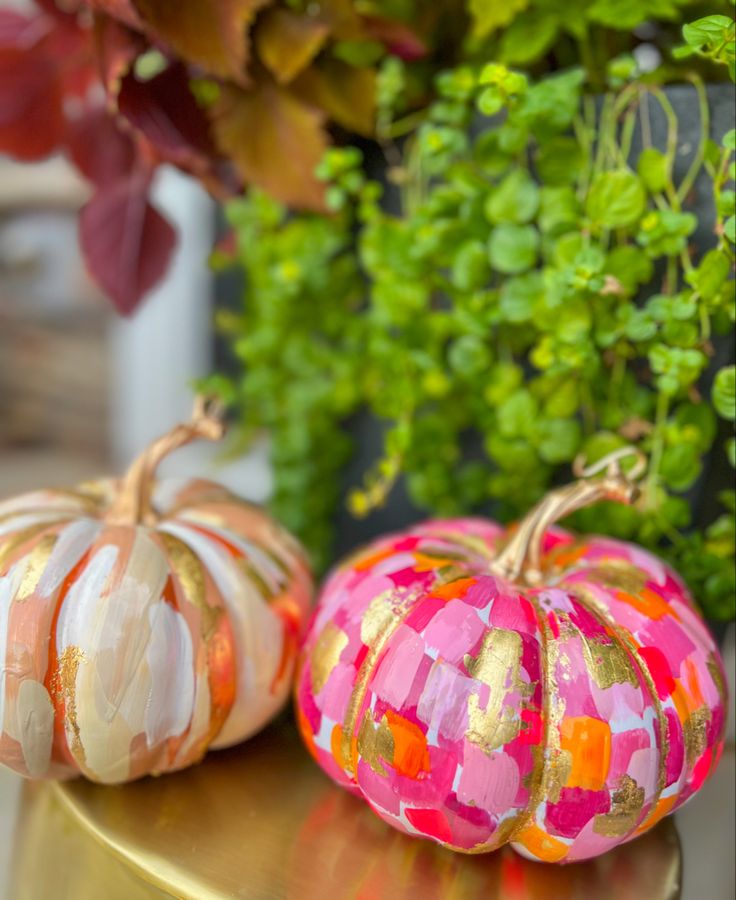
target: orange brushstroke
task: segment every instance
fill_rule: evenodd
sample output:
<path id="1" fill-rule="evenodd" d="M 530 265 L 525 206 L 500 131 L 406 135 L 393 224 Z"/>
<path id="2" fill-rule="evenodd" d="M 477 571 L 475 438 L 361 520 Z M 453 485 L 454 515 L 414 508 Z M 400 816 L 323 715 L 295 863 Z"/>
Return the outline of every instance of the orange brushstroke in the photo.
<path id="1" fill-rule="evenodd" d="M 566 783 L 566 787 L 577 787 L 589 790 L 601 790 L 605 785 L 610 765 L 611 743 L 611 731 L 608 723 L 588 716 L 564 718 L 561 727 L 561 749 L 570 752 L 572 759 L 572 764 L 570 774 Z"/>
<path id="2" fill-rule="evenodd" d="M 435 588 L 431 591 L 430 596 L 445 600 L 449 600 L 464 596 L 468 589 L 478 582 L 475 577 L 469 577 L 467 578 L 460 578 L 441 586 Z"/>
<path id="3" fill-rule="evenodd" d="M 390 546 L 385 549 L 363 557 L 352 563 L 352 567 L 357 571 L 363 571 L 368 570 L 383 560 L 395 554 L 396 550 Z"/>
<path id="4" fill-rule="evenodd" d="M 430 762 L 426 738 L 419 726 L 399 715 L 392 710 L 387 710 L 385 715 L 394 740 L 394 748 L 393 767 L 399 774 L 413 779 L 417 778 L 420 772 L 430 772 Z"/>
<path id="5" fill-rule="evenodd" d="M 549 835 L 533 823 L 519 833 L 515 840 L 522 845 L 537 858 L 546 862 L 557 862 L 561 860 L 567 855 L 569 848 L 565 843 Z"/>
<path id="6" fill-rule="evenodd" d="M 622 590 L 615 591 L 615 595 L 620 601 L 628 604 L 636 609 L 650 619 L 657 620 L 666 615 L 671 615 L 678 619 L 679 618 L 675 612 L 660 595 L 648 588 L 643 588 L 638 595 L 629 593 Z"/>

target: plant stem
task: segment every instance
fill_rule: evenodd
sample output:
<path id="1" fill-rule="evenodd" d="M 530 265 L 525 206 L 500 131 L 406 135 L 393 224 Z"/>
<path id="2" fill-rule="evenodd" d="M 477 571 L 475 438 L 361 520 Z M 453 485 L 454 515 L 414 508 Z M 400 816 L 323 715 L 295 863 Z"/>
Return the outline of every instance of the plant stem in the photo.
<path id="1" fill-rule="evenodd" d="M 665 293 L 672 295 L 677 292 L 678 282 L 678 264 L 676 255 L 667 257 L 666 280 L 666 289 Z"/>
<path id="2" fill-rule="evenodd" d="M 654 427 L 654 435 L 650 457 L 649 469 L 646 486 L 646 503 L 649 508 L 653 508 L 652 504 L 653 496 L 659 480 L 659 470 L 664 450 L 664 430 L 669 410 L 669 396 L 663 392 L 659 392 L 657 398 L 656 411 Z"/>
<path id="3" fill-rule="evenodd" d="M 697 93 L 700 125 L 700 139 L 693 159 L 681 183 L 676 195 L 680 204 L 688 196 L 702 165 L 705 154 L 705 145 L 710 133 L 710 116 L 706 92 L 702 80 L 699 76 L 693 75 L 690 79 Z"/>
<path id="4" fill-rule="evenodd" d="M 658 87 L 651 87 L 651 92 L 658 101 L 667 121 L 667 139 L 665 152 L 669 181 L 665 191 L 668 199 L 673 209 L 679 212 L 681 205 L 672 182 L 672 175 L 677 148 L 678 134 L 678 124 L 677 117 L 669 100 L 663 91 Z"/>

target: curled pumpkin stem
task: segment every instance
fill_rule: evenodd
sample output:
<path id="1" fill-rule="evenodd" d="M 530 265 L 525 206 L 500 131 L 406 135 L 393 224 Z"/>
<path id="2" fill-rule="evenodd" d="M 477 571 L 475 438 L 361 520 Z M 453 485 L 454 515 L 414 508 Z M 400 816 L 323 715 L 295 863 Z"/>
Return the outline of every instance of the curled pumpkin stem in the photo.
<path id="1" fill-rule="evenodd" d="M 573 465 L 573 472 L 579 477 L 578 481 L 550 492 L 522 519 L 514 533 L 496 558 L 490 565 L 493 574 L 514 581 L 522 581 L 531 585 L 538 584 L 543 576 L 541 563 L 543 539 L 546 532 L 554 523 L 576 511 L 605 500 L 631 504 L 638 498 L 640 492 L 637 482 L 643 475 L 646 469 L 646 459 L 636 448 L 626 447 L 609 454 L 587 468 L 583 459 L 578 458 Z M 621 464 L 624 459 L 634 456 L 635 462 L 629 471 L 624 471 Z"/>
<path id="2" fill-rule="evenodd" d="M 117 496 L 110 506 L 105 517 L 107 523 L 116 525 L 155 524 L 158 518 L 152 503 L 152 494 L 157 469 L 163 459 L 178 449 L 197 440 L 219 441 L 225 435 L 224 407 L 218 399 L 196 395 L 191 419 L 185 423 L 178 424 L 167 433 L 154 441 L 134 460 L 122 480 Z"/>

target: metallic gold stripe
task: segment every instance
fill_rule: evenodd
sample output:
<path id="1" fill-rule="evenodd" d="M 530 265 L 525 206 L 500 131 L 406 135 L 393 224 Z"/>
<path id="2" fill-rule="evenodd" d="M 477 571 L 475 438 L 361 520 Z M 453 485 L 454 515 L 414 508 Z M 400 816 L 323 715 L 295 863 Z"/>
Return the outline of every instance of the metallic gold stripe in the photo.
<path id="1" fill-rule="evenodd" d="M 552 723 L 553 711 L 551 707 L 551 690 L 555 682 L 552 666 L 554 661 L 550 659 L 550 649 L 554 650 L 556 655 L 556 643 L 548 624 L 535 596 L 522 595 L 533 606 L 538 625 L 540 638 L 540 679 L 542 691 L 542 706 L 543 728 L 542 741 L 537 747 L 540 756 L 531 775 L 529 800 L 513 821 L 513 825 L 504 836 L 505 843 L 510 843 L 532 819 L 545 793 L 548 766 L 547 753 L 551 743 L 558 743 L 558 731 L 553 736 Z M 554 711 L 555 727 L 558 723 L 560 718 L 560 710 L 556 707 Z"/>
<path id="2" fill-rule="evenodd" d="M 358 725 L 358 718 L 367 690 L 369 679 L 378 660 L 392 636 L 413 609 L 415 604 L 426 592 L 415 589 L 402 596 L 397 589 L 392 600 L 387 598 L 386 603 L 393 605 L 393 614 L 373 633 L 369 651 L 360 667 L 350 698 L 343 723 L 342 736 L 342 754 L 347 766 L 347 773 L 354 777 L 356 773 L 352 756 L 352 741 Z"/>
<path id="3" fill-rule="evenodd" d="M 23 578 L 14 598 L 15 602 L 22 603 L 32 596 L 36 590 L 58 539 L 58 533 L 50 533 L 44 535 L 40 540 L 36 542 L 26 558 L 26 568 Z"/>
<path id="4" fill-rule="evenodd" d="M 428 539 L 435 538 L 445 540 L 458 546 L 464 551 L 466 551 L 465 558 L 467 558 L 467 550 L 487 560 L 491 560 L 495 559 L 495 553 L 483 538 L 476 535 L 471 535 L 460 533 L 433 532 L 427 536 Z M 499 539 L 503 536 L 504 535 L 499 535 Z"/>
<path id="5" fill-rule="evenodd" d="M 599 601 L 583 586 L 577 585 L 564 586 L 598 622 L 610 628 L 612 636 L 635 661 L 654 704 L 657 720 L 660 739 L 660 753 L 658 769 L 658 786 L 651 802 L 650 810 L 642 822 L 636 826 L 636 830 L 646 829 L 647 822 L 656 810 L 657 803 L 665 787 L 668 750 L 667 721 L 653 678 L 645 660 L 639 655 L 638 646 L 631 635 L 623 628 L 616 623 L 610 611 L 603 608 Z"/>
<path id="6" fill-rule="evenodd" d="M 12 536 L 0 541 L 0 576 L 4 575 L 9 567 L 8 563 L 13 557 L 16 552 L 26 543 L 37 537 L 42 537 L 45 532 L 54 530 L 61 524 L 65 524 L 70 520 L 58 519 L 53 521 L 38 523 L 12 535 Z"/>
<path id="7" fill-rule="evenodd" d="M 200 612 L 202 639 L 208 643 L 217 628 L 217 624 L 225 609 L 210 606 L 207 602 L 204 569 L 204 565 L 197 555 L 186 543 L 170 533 L 156 531 L 152 533 L 154 540 L 161 546 L 171 570 L 180 584 L 187 601 Z"/>

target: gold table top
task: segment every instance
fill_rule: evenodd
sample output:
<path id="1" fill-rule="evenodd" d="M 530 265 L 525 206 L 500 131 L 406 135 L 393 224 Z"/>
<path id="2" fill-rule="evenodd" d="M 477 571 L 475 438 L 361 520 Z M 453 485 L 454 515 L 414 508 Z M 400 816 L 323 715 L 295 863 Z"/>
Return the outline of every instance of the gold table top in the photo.
<path id="1" fill-rule="evenodd" d="M 674 824 L 669 819 L 643 837 L 591 862 L 558 867 L 529 862 L 507 849 L 483 856 L 459 856 L 432 844 L 403 836 L 378 819 L 365 804 L 332 785 L 302 748 L 292 722 L 285 717 L 250 742 L 233 749 L 209 755 L 202 764 L 179 774 L 147 779 L 122 787 L 104 787 L 81 781 L 26 785 L 15 847 L 10 896 L 17 900 L 72 897 L 76 900 L 130 900 L 170 896 L 195 900 L 244 897 L 250 900 L 394 900 L 462 900 L 477 897 L 487 900 L 669 900 L 678 896 L 681 877 L 681 852 Z"/>

